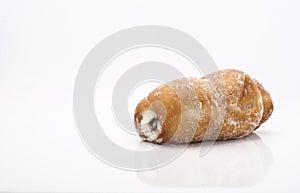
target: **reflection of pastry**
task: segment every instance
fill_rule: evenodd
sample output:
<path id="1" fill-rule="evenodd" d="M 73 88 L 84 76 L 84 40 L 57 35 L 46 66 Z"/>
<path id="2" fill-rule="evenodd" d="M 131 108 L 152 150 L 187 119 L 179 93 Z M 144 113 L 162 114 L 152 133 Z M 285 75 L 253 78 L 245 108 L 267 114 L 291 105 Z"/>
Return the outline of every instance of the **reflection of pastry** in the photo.
<path id="1" fill-rule="evenodd" d="M 155 89 L 144 99 L 137 105 L 134 117 L 135 126 L 141 138 L 147 141 L 158 143 L 163 143 L 167 142 L 176 143 L 184 143 L 215 139 L 220 140 L 232 139 L 244 137 L 260 126 L 264 122 L 269 118 L 273 110 L 273 105 L 269 94 L 258 81 L 254 80 L 246 73 L 236 70 L 223 70 L 208 75 L 202 78 L 194 78 L 175 80 L 162 85 Z"/>
<path id="2" fill-rule="evenodd" d="M 147 171 L 137 172 L 138 178 L 144 183 L 148 185 L 158 186 L 193 187 L 249 187 L 261 182 L 272 166 L 273 162 L 273 158 L 272 153 L 267 145 L 254 133 L 252 133 L 248 136 L 240 140 L 220 141 L 216 142 L 209 152 L 203 156 L 199 156 L 199 144 L 189 144 L 183 153 L 171 162 L 160 167 Z M 145 165 L 149 163 L 149 159 L 145 157 L 138 157 L 135 161 L 140 165 Z M 141 142 L 139 146 L 141 150 L 151 147 L 156 148 L 155 144 Z M 172 151 L 173 146 L 165 145 L 159 148 Z M 153 163 L 157 158 L 153 158 Z"/>

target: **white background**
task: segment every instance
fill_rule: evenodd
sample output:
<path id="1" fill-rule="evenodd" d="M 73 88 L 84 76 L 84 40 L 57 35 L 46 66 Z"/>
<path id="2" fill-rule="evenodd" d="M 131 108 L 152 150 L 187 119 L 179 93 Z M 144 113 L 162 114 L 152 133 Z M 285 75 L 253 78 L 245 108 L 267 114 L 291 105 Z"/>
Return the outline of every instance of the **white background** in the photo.
<path id="1" fill-rule="evenodd" d="M 111 192 L 250 192 L 298 192 L 300 172 L 299 139 L 300 91 L 298 85 L 300 81 L 299 70 L 300 60 L 299 56 L 300 46 L 300 4 L 297 0 L 273 1 L 199 1 L 151 0 L 71 1 L 2 1 L 0 3 L 0 191 L 10 191 Z M 209 52 L 220 69 L 233 68 L 243 70 L 260 81 L 270 92 L 275 104 L 275 109 L 271 119 L 256 132 L 262 140 L 244 140 L 217 145 L 206 158 L 199 158 L 192 148 L 168 166 L 157 171 L 136 173 L 113 168 L 101 162 L 89 152 L 82 142 L 77 132 L 73 116 L 72 103 L 73 86 L 78 68 L 86 55 L 97 43 L 114 32 L 130 27 L 149 24 L 170 26 L 185 32 L 197 39 Z M 137 144 L 141 141 L 136 137 L 130 136 L 125 139 L 120 137 L 121 144 Z M 259 149 L 264 149 L 263 153 L 257 153 Z M 246 183 L 247 179 L 253 183 Z"/>

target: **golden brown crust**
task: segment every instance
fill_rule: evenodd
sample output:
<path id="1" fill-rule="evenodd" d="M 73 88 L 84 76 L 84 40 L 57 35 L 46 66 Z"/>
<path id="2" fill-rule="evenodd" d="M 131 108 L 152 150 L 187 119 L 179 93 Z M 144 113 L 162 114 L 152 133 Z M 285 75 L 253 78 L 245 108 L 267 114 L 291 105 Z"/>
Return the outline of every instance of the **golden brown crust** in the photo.
<path id="1" fill-rule="evenodd" d="M 163 143 L 167 142 L 176 143 L 184 143 L 215 139 L 222 140 L 240 138 L 246 136 L 268 119 L 272 113 L 273 107 L 272 101 L 269 94 L 262 86 L 259 82 L 253 80 L 250 76 L 243 72 L 236 70 L 223 70 L 211 74 L 201 78 L 193 78 L 177 80 L 162 85 L 155 89 L 144 99 L 137 105 L 135 113 L 135 125 L 138 132 L 142 139 L 156 143 Z M 157 119 L 158 123 L 155 128 L 151 124 Z M 219 120 L 220 130 L 216 130 Z M 223 114 L 225 116 L 221 119 Z"/>
<path id="2" fill-rule="evenodd" d="M 259 90 L 262 97 L 263 105 L 264 110 L 262 118 L 258 127 L 257 128 L 267 120 L 268 120 L 272 113 L 274 108 L 273 103 L 273 102 L 269 93 L 262 85 L 260 82 L 254 79 L 255 82 Z"/>

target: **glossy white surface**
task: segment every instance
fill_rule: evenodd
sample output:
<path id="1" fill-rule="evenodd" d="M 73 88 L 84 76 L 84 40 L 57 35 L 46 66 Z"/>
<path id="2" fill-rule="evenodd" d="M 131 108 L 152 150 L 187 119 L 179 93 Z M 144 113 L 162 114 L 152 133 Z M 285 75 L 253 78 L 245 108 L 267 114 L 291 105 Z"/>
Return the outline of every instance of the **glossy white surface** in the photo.
<path id="1" fill-rule="evenodd" d="M 105 2 L 91 1 L 0 1 L 0 191 L 35 192 L 217 192 L 299 192 L 300 163 L 299 148 L 299 126 L 300 104 L 299 77 L 300 23 L 299 2 L 291 0 L 287 1 L 205 1 L 114 1 Z M 145 24 L 165 25 L 187 32 L 201 42 L 208 50 L 220 69 L 227 68 L 235 68 L 245 71 L 262 82 L 271 94 L 275 104 L 275 109 L 272 116 L 256 133 L 245 139 L 217 143 L 206 156 L 199 157 L 197 144 L 191 145 L 179 158 L 167 165 L 158 169 L 145 172 L 130 172 L 110 167 L 93 156 L 83 144 L 77 132 L 73 117 L 72 102 L 73 87 L 77 71 L 83 59 L 91 48 L 104 38 L 112 33 L 125 28 Z M 117 124 L 107 121 L 108 135 L 123 146 L 130 148 L 147 148 L 152 145 L 141 142 L 139 138 L 127 134 L 119 128 Z M 107 113 L 101 119 L 111 120 L 111 114 Z M 132 56 L 118 62 L 130 63 Z M 148 60 L 149 55 L 138 56 Z M 194 75 L 192 70 L 187 70 L 187 74 Z M 134 101 L 129 109 L 134 109 Z M 154 55 L 158 58 L 163 58 L 158 54 Z M 96 105 L 102 103 L 95 101 Z"/>

